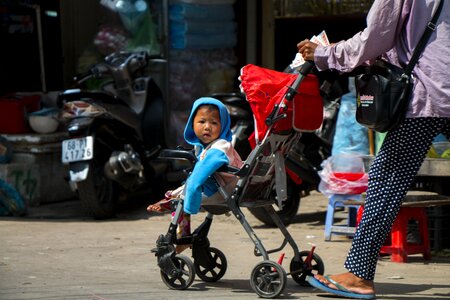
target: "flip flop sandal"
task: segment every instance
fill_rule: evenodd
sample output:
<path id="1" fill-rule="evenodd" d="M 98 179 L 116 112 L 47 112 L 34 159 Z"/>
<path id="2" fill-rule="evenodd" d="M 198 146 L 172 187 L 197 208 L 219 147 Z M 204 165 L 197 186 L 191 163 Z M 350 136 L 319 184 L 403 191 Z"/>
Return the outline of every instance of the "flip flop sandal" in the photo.
<path id="1" fill-rule="evenodd" d="M 306 281 L 312 286 L 325 292 L 336 295 L 348 298 L 355 299 L 375 299 L 375 294 L 363 294 L 357 293 L 350 291 L 327 276 L 324 276 L 325 280 L 326 279 L 337 287 L 337 289 L 334 289 L 329 287 L 320 281 L 318 280 L 313 276 L 307 276 Z"/>

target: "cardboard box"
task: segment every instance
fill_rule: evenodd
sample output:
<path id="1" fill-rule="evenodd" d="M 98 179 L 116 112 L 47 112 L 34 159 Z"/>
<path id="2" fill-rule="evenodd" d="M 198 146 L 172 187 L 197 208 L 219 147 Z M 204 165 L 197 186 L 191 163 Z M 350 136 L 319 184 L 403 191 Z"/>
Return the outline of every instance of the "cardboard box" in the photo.
<path id="1" fill-rule="evenodd" d="M 0 133 L 15 134 L 27 133 L 31 131 L 31 130 L 28 124 L 27 117 L 28 113 L 36 111 L 40 109 L 40 104 L 41 96 L 38 94 L 23 95 L 17 94 L 11 94 L 4 96 L 0 97 Z"/>

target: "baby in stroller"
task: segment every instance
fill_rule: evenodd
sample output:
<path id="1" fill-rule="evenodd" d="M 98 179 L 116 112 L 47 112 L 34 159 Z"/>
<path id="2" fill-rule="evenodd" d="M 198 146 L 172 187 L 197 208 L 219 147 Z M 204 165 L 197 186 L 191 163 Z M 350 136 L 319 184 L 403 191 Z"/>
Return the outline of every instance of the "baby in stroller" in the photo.
<path id="1" fill-rule="evenodd" d="M 188 288 L 193 282 L 196 275 L 206 282 L 215 282 L 224 276 L 227 266 L 225 255 L 217 248 L 210 247 L 208 233 L 212 223 L 213 215 L 224 211 L 217 208 L 217 201 L 213 203 L 202 201 L 201 192 L 207 195 L 217 195 L 223 200 L 221 204 L 225 211 L 230 211 L 241 224 L 254 244 L 254 255 L 264 259 L 252 269 L 250 280 L 251 287 L 262 298 L 273 298 L 281 294 L 286 285 L 287 273 L 281 265 L 284 255 L 276 262 L 270 260 L 269 254 L 281 251 L 288 243 L 293 251 L 289 274 L 299 285 L 307 285 L 306 276 L 324 273 L 324 266 L 320 257 L 314 253 L 314 245 L 310 251 L 301 251 L 274 209 L 274 199 L 270 196 L 275 189 L 279 208 L 286 197 L 286 170 L 284 161 L 290 150 L 300 137 L 302 130 L 315 130 L 320 126 L 323 114 L 322 102 L 318 89 L 318 80 L 312 75 L 307 75 L 311 69 L 303 68 L 298 76 L 292 75 L 286 80 L 278 81 L 279 89 L 274 89 L 270 94 L 267 90 L 267 86 L 273 87 L 279 73 L 247 64 L 241 71 L 241 85 L 255 115 L 255 146 L 240 168 L 233 167 L 231 156 L 238 160 L 240 156 L 233 156 L 222 150 L 213 147 L 223 145 L 222 140 L 231 141 L 231 136 L 217 134 L 217 142 L 208 139 L 212 149 L 201 143 L 202 138 L 190 127 L 197 115 L 195 106 L 185 130 L 185 140 L 199 142 L 195 145 L 207 150 L 204 157 L 196 161 L 194 154 L 176 150 L 163 152 L 160 157 L 170 159 L 178 157 L 195 163 L 194 170 L 189 177 L 183 189 L 184 201 L 178 201 L 167 233 L 159 235 L 154 249 L 163 282 L 170 288 L 180 290 Z M 241 207 L 262 207 L 272 219 L 284 237 L 281 245 L 274 249 L 267 250 L 245 217 Z M 184 213 L 197 213 L 201 205 L 207 212 L 205 220 L 192 234 L 177 237 L 177 227 Z M 176 252 L 175 245 L 192 245 L 192 259 Z M 228 173 L 228 182 L 222 181 L 218 174 Z M 212 164 L 207 160 L 210 154 L 214 154 L 216 163 Z M 197 197 L 188 204 L 187 198 L 190 192 Z M 221 127 L 228 127 L 227 123 L 221 118 Z M 305 78 L 303 89 L 297 89 Z M 197 182 L 196 186 L 190 187 L 191 182 Z M 193 178 L 195 169 L 196 175 L 200 178 Z M 222 106 L 218 104 L 220 115 Z M 233 153 L 235 149 L 231 148 L 229 153 Z M 248 99 L 254 95 L 255 99 Z"/>
<path id="2" fill-rule="evenodd" d="M 198 160 L 195 165 L 185 184 L 175 190 L 166 192 L 165 199 L 147 207 L 148 212 L 161 212 L 172 211 L 172 219 L 176 213 L 173 211 L 174 203 L 178 199 L 183 199 L 184 211 L 177 221 L 177 240 L 191 235 L 190 224 L 190 215 L 198 213 L 202 204 L 206 205 L 209 203 L 217 204 L 221 203 L 225 205 L 225 199 L 218 192 L 218 185 L 223 187 L 228 186 L 233 187 L 237 180 L 236 176 L 229 174 L 216 172 L 221 166 L 226 165 L 238 168 L 242 167 L 242 160 L 231 144 L 232 134 L 230 127 L 230 117 L 226 107 L 223 103 L 216 99 L 208 97 L 204 97 L 196 100 L 193 105 L 191 112 L 184 131 L 184 137 L 186 142 L 194 146 L 195 155 Z M 191 245 L 187 244 L 177 244 L 176 249 L 177 254 L 181 252 Z"/>

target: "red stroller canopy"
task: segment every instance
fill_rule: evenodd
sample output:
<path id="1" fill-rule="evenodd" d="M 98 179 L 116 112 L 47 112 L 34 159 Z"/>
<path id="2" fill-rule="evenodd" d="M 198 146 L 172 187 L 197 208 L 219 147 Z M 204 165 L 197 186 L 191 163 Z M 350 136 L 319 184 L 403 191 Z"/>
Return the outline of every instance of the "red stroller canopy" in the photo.
<path id="1" fill-rule="evenodd" d="M 255 120 L 255 137 L 257 141 L 261 141 L 267 131 L 268 127 L 265 123 L 266 118 L 272 111 L 275 105 L 282 102 L 289 86 L 293 83 L 298 75 L 279 72 L 249 64 L 242 68 L 240 77 L 241 85 L 241 90 L 244 92 L 253 112 Z M 285 101 L 287 108 L 286 113 L 287 117 L 275 123 L 271 129 L 275 132 L 280 132 L 292 129 L 299 131 L 313 131 L 321 127 L 323 116 L 323 107 L 322 98 L 319 91 L 319 83 L 318 79 L 315 75 L 309 74 L 302 81 L 293 101 Z"/>

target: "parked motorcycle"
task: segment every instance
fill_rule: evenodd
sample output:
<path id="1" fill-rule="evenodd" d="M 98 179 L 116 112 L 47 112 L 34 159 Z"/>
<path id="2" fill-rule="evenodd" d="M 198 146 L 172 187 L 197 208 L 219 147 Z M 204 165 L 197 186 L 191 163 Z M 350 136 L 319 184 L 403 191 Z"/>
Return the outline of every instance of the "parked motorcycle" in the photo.
<path id="1" fill-rule="evenodd" d="M 278 210 L 277 213 L 286 226 L 291 223 L 298 212 L 301 198 L 309 195 L 311 191 L 317 190 L 320 180 L 318 173 L 321 169 L 321 163 L 331 155 L 332 146 L 331 142 L 336 120 L 338 105 L 339 107 L 339 95 L 343 93 L 338 86 L 328 86 L 330 82 L 323 80 L 325 84 L 322 88 L 326 96 L 325 105 L 335 109 L 334 113 L 329 114 L 325 113 L 321 131 L 303 133 L 297 145 L 295 145 L 288 155 L 285 161 L 288 176 L 287 189 L 287 198 L 283 203 L 283 208 Z M 250 105 L 245 98 L 245 95 L 241 93 L 217 93 L 210 96 L 220 99 L 226 106 L 229 112 L 232 124 L 233 138 L 232 142 L 235 148 L 244 160 L 251 151 L 249 139 L 254 130 L 254 123 L 253 114 Z M 275 226 L 271 218 L 263 208 L 255 207 L 257 208 L 249 208 L 250 212 L 260 221 L 269 226 Z M 275 190 L 272 195 L 275 197 Z"/>
<path id="2" fill-rule="evenodd" d="M 58 105 L 63 108 L 64 116 L 67 121 L 67 131 L 71 139 L 62 141 L 62 162 L 69 165 L 69 183 L 77 191 L 81 204 L 88 214 L 98 219 L 110 218 L 115 215 L 118 201 L 144 191 L 163 192 L 168 168 L 167 163 L 158 159 L 159 152 L 165 145 L 165 103 L 160 89 L 146 70 L 151 63 L 166 63 L 159 57 L 151 56 L 144 52 L 121 52 L 108 55 L 104 61 L 93 66 L 85 73 L 75 78 L 76 82 L 80 85 L 88 79 L 102 80 L 104 82 L 98 91 L 75 89 L 69 89 L 59 95 Z"/>

